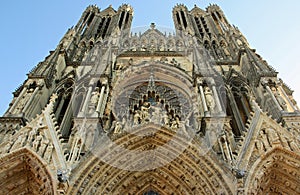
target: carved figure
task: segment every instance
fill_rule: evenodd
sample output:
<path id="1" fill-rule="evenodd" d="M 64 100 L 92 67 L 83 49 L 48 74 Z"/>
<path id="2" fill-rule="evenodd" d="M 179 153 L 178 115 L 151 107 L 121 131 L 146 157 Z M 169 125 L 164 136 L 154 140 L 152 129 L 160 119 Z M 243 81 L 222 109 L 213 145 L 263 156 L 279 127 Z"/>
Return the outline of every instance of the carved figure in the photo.
<path id="1" fill-rule="evenodd" d="M 92 92 L 92 95 L 90 101 L 90 105 L 94 106 L 94 109 L 96 107 L 99 99 L 99 94 L 100 96 L 99 91 L 97 86 L 95 90 L 95 91 Z"/>
<path id="2" fill-rule="evenodd" d="M 122 127 L 122 126 L 121 122 L 117 121 L 119 122 L 116 122 L 114 130 L 114 134 L 118 134 L 121 133 Z"/>
<path id="3" fill-rule="evenodd" d="M 49 143 L 47 147 L 44 155 L 44 159 L 48 162 L 50 162 L 53 150 L 53 144 L 51 143 Z"/>
<path id="4" fill-rule="evenodd" d="M 36 131 L 34 128 L 28 133 L 28 137 L 27 140 L 29 144 L 30 144 L 34 137 L 36 133 Z"/>
<path id="5" fill-rule="evenodd" d="M 17 138 L 17 140 L 12 147 L 11 150 L 14 150 L 19 148 L 23 146 L 23 140 L 22 142 L 23 139 L 21 135 Z"/>
<path id="6" fill-rule="evenodd" d="M 39 146 L 38 154 L 41 156 L 42 156 L 49 142 L 50 141 L 46 139 L 42 139 L 41 144 L 40 148 Z"/>
<path id="7" fill-rule="evenodd" d="M 276 99 L 281 107 L 282 107 L 283 110 L 287 110 L 287 105 L 284 99 L 279 92 L 275 87 L 272 87 L 272 90 Z"/>
<path id="8" fill-rule="evenodd" d="M 138 125 L 141 118 L 140 111 L 138 110 L 136 111 L 135 111 L 133 124 L 136 125 Z"/>
<path id="9" fill-rule="evenodd" d="M 165 113 L 164 111 L 163 116 L 163 121 L 165 126 L 168 126 L 169 124 L 169 117 L 166 111 Z"/>
<path id="10" fill-rule="evenodd" d="M 269 127 L 267 129 L 266 127 L 266 131 L 265 129 L 270 145 L 273 146 L 275 144 L 280 144 L 280 139 L 277 133 L 273 128 Z"/>
<path id="11" fill-rule="evenodd" d="M 208 109 L 211 111 L 213 111 L 215 107 L 215 103 L 212 92 L 209 87 L 205 86 L 204 89 L 204 93 Z"/>
<path id="12" fill-rule="evenodd" d="M 149 122 L 150 119 L 149 118 L 150 114 L 149 116 L 149 110 L 150 104 L 148 102 L 144 102 L 142 106 L 141 107 L 141 114 L 142 122 L 145 123 L 145 122 Z"/>
<path id="13" fill-rule="evenodd" d="M 33 142 L 33 150 L 36 151 L 38 150 L 38 146 L 39 146 L 41 139 L 42 141 L 42 136 L 40 135 L 39 134 Z"/>
<path id="14" fill-rule="evenodd" d="M 153 110 L 151 118 L 151 122 L 156 123 L 160 123 L 161 115 L 161 108 L 158 106 L 152 106 Z"/>

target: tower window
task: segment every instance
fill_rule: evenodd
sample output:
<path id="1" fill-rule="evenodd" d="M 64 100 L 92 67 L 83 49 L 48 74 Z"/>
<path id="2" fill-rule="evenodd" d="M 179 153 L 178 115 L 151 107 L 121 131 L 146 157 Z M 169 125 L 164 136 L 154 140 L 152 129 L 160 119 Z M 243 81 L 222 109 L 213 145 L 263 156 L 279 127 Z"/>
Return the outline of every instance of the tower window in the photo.
<path id="1" fill-rule="evenodd" d="M 92 13 L 88 21 L 87 22 L 87 26 L 91 26 L 90 25 L 93 20 L 95 14 L 93 13 Z"/>
<path id="2" fill-rule="evenodd" d="M 121 16 L 119 20 L 119 27 L 121 30 L 123 20 L 124 18 L 125 13 L 126 12 L 122 11 Z"/>
<path id="3" fill-rule="evenodd" d="M 104 28 L 102 35 L 102 38 L 104 38 L 107 32 L 111 19 L 110 16 L 107 20 L 105 25 Z"/>
<path id="4" fill-rule="evenodd" d="M 180 27 L 181 25 L 181 23 L 179 13 L 177 11 L 176 15 L 177 21 L 179 25 Z"/>
<path id="5" fill-rule="evenodd" d="M 187 23 L 184 12 L 182 11 L 181 10 L 181 15 L 183 22 L 184 28 L 188 27 L 187 26 Z"/>

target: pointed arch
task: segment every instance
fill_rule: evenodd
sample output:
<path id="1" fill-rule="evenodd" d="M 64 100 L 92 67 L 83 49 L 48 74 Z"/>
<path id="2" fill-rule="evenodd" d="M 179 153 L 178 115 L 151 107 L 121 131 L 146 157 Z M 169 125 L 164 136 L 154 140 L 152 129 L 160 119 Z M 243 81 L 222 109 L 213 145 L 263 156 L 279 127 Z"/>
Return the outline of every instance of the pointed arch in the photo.
<path id="1" fill-rule="evenodd" d="M 265 154 L 255 162 L 251 169 L 249 170 L 249 174 L 245 183 L 246 194 L 294 194 L 300 194 L 300 155 L 296 153 L 287 150 L 281 147 L 276 147 Z"/>
<path id="2" fill-rule="evenodd" d="M 0 194 L 18 194 L 22 193 L 31 194 L 56 194 L 55 190 L 56 186 L 55 180 L 48 167 L 46 162 L 28 148 L 22 148 L 6 155 L 0 158 L 0 181 L 1 179 L 0 188 Z"/>
<path id="3" fill-rule="evenodd" d="M 70 181 L 75 183 L 68 191 L 69 194 L 102 194 L 144 194 L 152 190 L 161 194 L 179 193 L 180 194 L 232 194 L 234 189 L 227 185 L 233 176 L 228 169 L 226 175 L 217 160 L 209 155 L 199 155 L 201 148 L 197 141 L 193 141 L 189 147 L 174 160 L 163 166 L 146 171 L 131 171 L 125 170 L 112 166 L 108 163 L 103 162 L 97 155 L 91 154 L 74 170 L 73 178 Z M 118 145 L 126 145 L 131 149 L 139 149 L 146 146 L 160 147 L 162 139 L 169 139 L 173 134 L 163 128 L 158 128 L 153 126 L 157 130 L 156 134 L 157 138 L 150 137 L 137 139 L 130 134 L 125 135 L 116 139 L 115 142 Z M 160 153 L 156 157 L 163 159 L 169 159 L 168 154 Z M 115 155 L 112 160 L 117 161 L 121 160 L 119 155 Z M 177 148 L 169 148 L 169 152 L 174 152 Z M 142 159 L 135 160 L 148 163 Z"/>

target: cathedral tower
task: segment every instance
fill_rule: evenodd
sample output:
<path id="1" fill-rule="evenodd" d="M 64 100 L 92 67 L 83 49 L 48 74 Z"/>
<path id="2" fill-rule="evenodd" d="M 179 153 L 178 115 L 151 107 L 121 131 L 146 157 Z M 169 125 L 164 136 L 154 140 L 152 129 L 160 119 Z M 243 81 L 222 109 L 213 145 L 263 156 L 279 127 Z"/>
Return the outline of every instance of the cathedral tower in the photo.
<path id="1" fill-rule="evenodd" d="M 0 119 L 0 194 L 142 194 L 146 195 L 167 194 L 269 194 L 276 193 L 287 194 L 300 193 L 300 114 L 299 109 L 292 95 L 293 91 L 277 76 L 277 72 L 251 47 L 239 29 L 229 23 L 221 8 L 216 5 L 210 5 L 205 10 L 196 6 L 190 10 L 185 5 L 179 4 L 174 7 L 172 11 L 176 34 L 162 32 L 152 23 L 146 32 L 134 33 L 130 31 L 134 8 L 124 3 L 116 10 L 110 6 L 102 11 L 95 5 L 87 7 L 76 25 L 68 30 L 54 50 L 28 73 L 28 77 L 14 93 L 14 97 L 8 109 Z"/>

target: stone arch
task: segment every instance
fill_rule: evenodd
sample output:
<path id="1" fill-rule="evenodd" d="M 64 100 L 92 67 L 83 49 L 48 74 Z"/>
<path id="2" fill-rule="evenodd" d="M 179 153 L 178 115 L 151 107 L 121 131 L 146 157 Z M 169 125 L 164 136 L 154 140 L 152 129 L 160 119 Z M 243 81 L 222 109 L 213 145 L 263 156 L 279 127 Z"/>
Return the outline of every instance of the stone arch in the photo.
<path id="1" fill-rule="evenodd" d="M 148 63 L 135 65 L 130 67 L 124 71 L 121 77 L 124 78 L 117 81 L 116 86 L 112 92 L 112 109 L 113 113 L 125 113 L 123 104 L 129 107 L 128 102 L 119 99 L 121 98 L 125 98 L 131 93 L 139 86 L 149 82 L 152 72 L 154 71 L 154 77 L 155 83 L 160 83 L 169 88 L 175 91 L 180 95 L 180 99 L 186 102 L 181 104 L 190 106 L 196 106 L 197 102 L 197 98 L 194 92 L 194 88 L 192 78 L 187 74 L 181 70 L 171 65 L 165 63 L 157 62 L 153 63 L 149 64 Z M 140 69 L 143 69 L 143 71 L 139 72 Z M 196 115 L 199 112 L 195 112 Z M 118 114 L 114 115 L 118 117 Z"/>
<path id="2" fill-rule="evenodd" d="M 0 158 L 0 181 L 1 179 L 0 188 L 0 194 L 18 194 L 22 193 L 29 194 L 56 194 L 55 190 L 56 186 L 55 181 L 46 163 L 36 154 L 27 148 L 23 148 L 12 152 Z"/>
<path id="3" fill-rule="evenodd" d="M 252 111 L 252 109 L 249 98 L 253 93 L 247 83 L 243 78 L 241 75 L 237 75 L 233 76 L 233 74 L 227 81 L 228 86 L 227 87 L 228 102 L 227 107 L 227 113 L 235 120 L 232 120 L 233 129 L 235 133 L 235 135 L 240 136 L 245 128 L 246 123 L 249 118 Z"/>
<path id="4" fill-rule="evenodd" d="M 227 174 L 224 173 L 215 159 L 209 155 L 201 155 L 201 147 L 195 139 L 187 149 L 183 152 L 174 160 L 163 166 L 155 168 L 151 170 L 141 171 L 130 171 L 114 167 L 92 154 L 75 169 L 71 180 L 72 186 L 67 193 L 72 194 L 143 194 L 151 190 L 163 194 L 169 194 L 173 193 L 177 194 L 232 194 L 233 189 L 230 188 L 228 184 L 232 176 L 229 169 Z M 157 131 L 154 137 L 138 138 L 129 134 L 124 135 L 116 139 L 115 142 L 118 145 L 127 145 L 131 148 L 138 148 L 149 145 L 156 147 L 161 145 L 161 140 L 170 138 L 174 134 L 166 129 L 160 127 Z M 168 155 L 161 153 L 161 159 L 168 158 Z M 120 160 L 118 155 L 114 155 L 114 161 Z M 168 151 L 176 150 L 179 148 L 175 147 Z M 183 144 L 178 142 L 179 147 Z M 144 159 L 135 159 L 142 161 Z"/>
<path id="5" fill-rule="evenodd" d="M 71 119 L 73 115 L 72 107 L 72 103 L 74 84 L 74 79 L 72 78 L 66 78 L 59 83 L 55 90 L 55 92 L 58 96 L 53 109 L 56 119 L 59 125 L 65 128 L 60 128 L 67 130 L 61 133 L 65 138 L 69 137 L 70 131 L 72 127 Z"/>
<path id="6" fill-rule="evenodd" d="M 300 192 L 300 155 L 296 153 L 292 152 L 280 147 L 276 147 L 270 151 L 265 154 L 254 163 L 248 174 L 249 174 L 245 183 L 246 194 L 299 194 Z"/>

